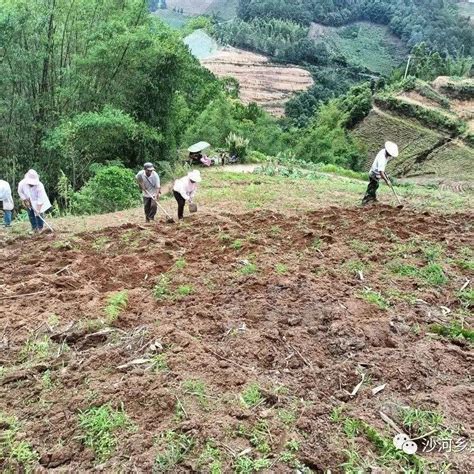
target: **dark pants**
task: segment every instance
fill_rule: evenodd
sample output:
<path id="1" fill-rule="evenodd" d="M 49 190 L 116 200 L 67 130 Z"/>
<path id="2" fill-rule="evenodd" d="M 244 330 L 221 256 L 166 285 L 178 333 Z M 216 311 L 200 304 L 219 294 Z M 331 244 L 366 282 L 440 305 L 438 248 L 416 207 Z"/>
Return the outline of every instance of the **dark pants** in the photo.
<path id="1" fill-rule="evenodd" d="M 184 209 L 186 201 L 182 196 L 181 194 L 175 191 L 173 191 L 174 196 L 178 204 L 178 219 L 183 219 L 184 213 Z"/>
<path id="2" fill-rule="evenodd" d="M 144 211 L 146 219 L 147 222 L 151 220 L 154 220 L 157 210 L 157 204 L 152 198 L 146 197 L 143 198 L 144 206 Z"/>
<path id="3" fill-rule="evenodd" d="M 370 176 L 370 180 L 367 189 L 366 193 L 362 201 L 362 204 L 366 204 L 372 201 L 377 201 L 376 197 L 376 193 L 379 186 L 379 179 L 378 179 L 374 176 Z"/>
<path id="4" fill-rule="evenodd" d="M 35 214 L 34 210 L 31 208 L 27 210 L 29 219 L 31 224 L 32 228 L 34 231 L 43 229 L 43 222 L 41 218 Z"/>

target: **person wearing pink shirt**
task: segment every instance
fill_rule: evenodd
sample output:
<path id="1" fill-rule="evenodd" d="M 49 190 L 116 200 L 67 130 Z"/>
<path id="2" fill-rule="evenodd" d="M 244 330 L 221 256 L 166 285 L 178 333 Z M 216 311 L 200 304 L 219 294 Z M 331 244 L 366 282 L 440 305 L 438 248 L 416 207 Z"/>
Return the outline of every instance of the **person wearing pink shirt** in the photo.
<path id="1" fill-rule="evenodd" d="M 195 195 L 197 191 L 198 183 L 202 181 L 199 170 L 194 170 L 190 172 L 189 171 L 188 175 L 176 180 L 174 184 L 173 191 L 174 196 L 178 204 L 178 219 L 182 220 L 184 216 L 184 208 L 186 202 L 192 203 Z"/>

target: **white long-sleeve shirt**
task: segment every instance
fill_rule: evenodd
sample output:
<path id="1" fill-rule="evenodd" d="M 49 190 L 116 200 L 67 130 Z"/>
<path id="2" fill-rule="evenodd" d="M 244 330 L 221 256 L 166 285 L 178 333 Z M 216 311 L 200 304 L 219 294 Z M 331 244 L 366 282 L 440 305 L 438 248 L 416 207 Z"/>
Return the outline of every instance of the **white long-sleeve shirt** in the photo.
<path id="1" fill-rule="evenodd" d="M 13 210 L 14 208 L 14 204 L 13 200 L 10 186 L 8 182 L 3 180 L 0 180 L 0 199 L 3 203 L 3 209 L 6 210 Z"/>
<path id="2" fill-rule="evenodd" d="M 38 183 L 40 184 L 34 186 L 30 186 L 26 184 L 25 180 L 21 180 L 18 186 L 18 194 L 22 200 L 29 200 L 34 210 L 42 213 L 46 211 L 52 207 L 49 199 L 47 195 L 43 183 Z"/>
<path id="3" fill-rule="evenodd" d="M 173 191 L 177 192 L 187 201 L 192 200 L 197 190 L 197 183 L 191 182 L 188 176 L 184 177 L 176 180 L 174 184 Z"/>

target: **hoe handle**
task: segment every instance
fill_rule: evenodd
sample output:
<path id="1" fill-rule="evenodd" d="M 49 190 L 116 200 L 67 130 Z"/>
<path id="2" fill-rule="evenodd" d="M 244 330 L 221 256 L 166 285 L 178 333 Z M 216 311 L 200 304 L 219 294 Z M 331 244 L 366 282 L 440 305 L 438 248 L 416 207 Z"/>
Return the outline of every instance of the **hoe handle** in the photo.
<path id="1" fill-rule="evenodd" d="M 394 188 L 392 184 L 390 182 L 390 187 L 392 191 L 397 199 L 397 200 L 400 205 L 402 204 L 399 197 Z"/>

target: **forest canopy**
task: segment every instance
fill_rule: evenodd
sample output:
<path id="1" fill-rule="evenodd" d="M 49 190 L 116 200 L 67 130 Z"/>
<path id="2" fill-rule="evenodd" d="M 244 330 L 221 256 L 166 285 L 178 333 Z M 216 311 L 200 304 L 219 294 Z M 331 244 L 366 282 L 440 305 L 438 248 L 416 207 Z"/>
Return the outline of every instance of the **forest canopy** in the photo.
<path id="1" fill-rule="evenodd" d="M 13 184 L 30 167 L 37 168 L 50 189 L 55 186 L 62 170 L 77 189 L 91 176 L 89 164 L 117 160 L 132 168 L 149 159 L 159 156 L 163 160 L 172 159 L 188 121 L 206 107 L 210 100 L 223 92 L 223 85 L 194 59 L 178 34 L 149 14 L 147 0 L 77 0 L 73 2 L 66 0 L 0 0 L 0 36 L 1 52 L 0 73 L 0 142 L 3 176 Z"/>
<path id="2" fill-rule="evenodd" d="M 302 24 L 308 25 L 312 22 L 321 23 L 325 25 L 340 26 L 357 21 L 365 20 L 380 24 L 388 25 L 391 31 L 400 38 L 410 47 L 422 42 L 426 43 L 430 49 L 453 55 L 462 54 L 472 54 L 474 46 L 474 32 L 468 18 L 460 18 L 455 0 L 419 0 L 415 1 L 397 0 L 239 0 L 239 17 L 247 22 L 256 18 L 263 19 L 276 18 L 284 20 L 289 20 Z"/>

